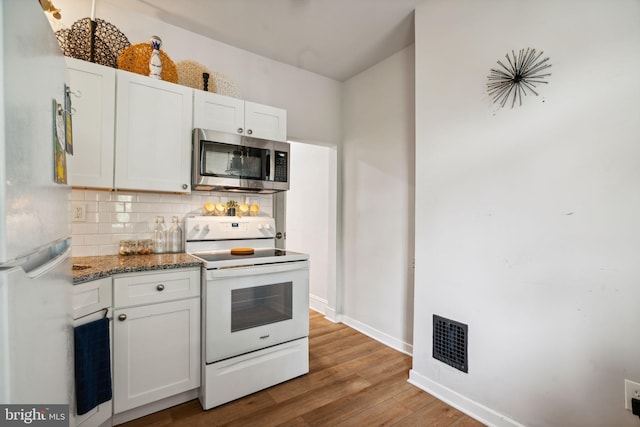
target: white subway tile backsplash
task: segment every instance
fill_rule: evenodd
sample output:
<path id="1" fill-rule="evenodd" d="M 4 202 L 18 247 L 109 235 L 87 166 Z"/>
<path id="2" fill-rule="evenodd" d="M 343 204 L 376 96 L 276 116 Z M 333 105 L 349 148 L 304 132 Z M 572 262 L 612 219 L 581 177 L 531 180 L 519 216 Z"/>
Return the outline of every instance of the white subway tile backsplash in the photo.
<path id="1" fill-rule="evenodd" d="M 117 227 L 117 223 L 100 223 L 99 226 L 99 233 L 102 234 L 112 234 L 116 232 L 114 227 Z M 120 228 L 123 229 L 123 227 Z"/>
<path id="2" fill-rule="evenodd" d="M 160 202 L 161 200 L 161 195 L 157 193 L 140 193 L 138 196 L 137 201 L 140 202 Z"/>
<path id="3" fill-rule="evenodd" d="M 141 213 L 137 214 L 138 218 L 138 222 L 142 222 L 151 223 L 155 224 L 156 217 L 159 216 L 165 216 L 163 215 L 158 215 L 158 213 L 150 212 L 144 212 L 146 213 Z"/>
<path id="4" fill-rule="evenodd" d="M 137 220 L 133 218 L 137 218 L 137 214 L 133 213 L 111 213 L 110 218 L 112 223 L 113 222 L 126 222 L 135 221 Z"/>
<path id="5" fill-rule="evenodd" d="M 76 245 L 74 241 L 72 244 L 72 257 L 89 256 L 93 256 L 98 255 L 98 246 L 80 245 Z"/>
<path id="6" fill-rule="evenodd" d="M 98 225 L 94 223 L 95 224 L 87 223 L 72 223 L 71 230 L 72 236 L 77 235 L 81 235 L 94 234 L 98 233 Z"/>
<path id="7" fill-rule="evenodd" d="M 91 245 L 112 244 L 111 240 L 110 235 L 104 234 L 90 234 L 84 236 L 84 244 L 87 245 Z"/>
<path id="8" fill-rule="evenodd" d="M 101 214 L 97 212 L 95 212 L 85 211 L 85 219 L 87 223 L 97 223 L 101 222 Z M 103 214 L 103 216 L 108 216 L 108 214 Z"/>
<path id="9" fill-rule="evenodd" d="M 138 197 L 136 194 L 128 193 L 114 193 L 114 195 L 112 195 L 111 200 L 115 201 L 124 202 L 133 202 L 138 201 Z"/>
<path id="10" fill-rule="evenodd" d="M 99 212 L 99 205 L 97 201 L 84 201 L 84 204 L 86 207 L 87 212 Z"/>
<path id="11" fill-rule="evenodd" d="M 201 196 L 199 195 L 182 195 L 182 203 L 196 203 L 200 204 L 201 202 Z"/>
<path id="12" fill-rule="evenodd" d="M 114 244 L 116 245 L 103 245 L 99 246 L 96 254 L 93 255 L 96 255 L 100 256 L 107 255 L 111 255 L 118 254 L 119 244 Z"/>
<path id="13" fill-rule="evenodd" d="M 111 201 L 111 191 L 88 190 L 73 190 L 73 192 L 80 191 L 84 192 L 84 200 L 103 201 Z"/>
<path id="14" fill-rule="evenodd" d="M 183 223 L 187 215 L 203 215 L 203 206 L 205 202 L 224 203 L 232 199 L 239 203 L 256 204 L 260 206 L 261 215 L 272 216 L 272 195 L 238 195 L 230 193 L 208 192 L 200 192 L 192 194 L 166 194 L 162 193 L 106 191 L 96 190 L 73 189 L 71 197 L 72 201 L 84 201 L 86 205 L 87 221 L 83 223 L 72 223 L 72 256 L 89 256 L 118 254 L 119 240 L 151 238 L 156 216 L 163 216 L 168 227 L 174 214 Z"/>

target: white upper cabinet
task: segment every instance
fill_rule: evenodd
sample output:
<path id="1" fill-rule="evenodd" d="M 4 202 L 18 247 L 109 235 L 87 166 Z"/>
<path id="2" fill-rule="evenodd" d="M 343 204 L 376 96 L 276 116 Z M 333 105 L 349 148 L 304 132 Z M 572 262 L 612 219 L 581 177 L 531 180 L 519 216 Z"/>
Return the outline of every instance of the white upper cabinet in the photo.
<path id="1" fill-rule="evenodd" d="M 70 78 L 71 101 L 74 112 L 72 116 L 72 129 L 74 154 L 67 157 L 68 169 L 68 181 L 70 185 L 78 187 L 112 188 L 114 175 L 114 152 L 116 73 L 115 69 L 72 58 L 66 57 Z"/>
<path id="2" fill-rule="evenodd" d="M 192 113 L 192 98 L 193 92 L 191 88 L 124 71 L 118 69 L 117 74 L 115 176 L 114 188 L 167 192 L 190 192 Z"/>
<path id="3" fill-rule="evenodd" d="M 245 103 L 245 121 L 246 135 L 259 138 L 286 142 L 287 138 L 286 119 L 286 110 L 278 108 L 247 101 Z"/>
<path id="4" fill-rule="evenodd" d="M 245 102 L 242 100 L 213 93 L 196 90 L 194 92 L 194 128 L 201 128 L 215 130 L 228 133 L 244 134 L 244 106 Z"/>
<path id="5" fill-rule="evenodd" d="M 244 135 L 259 138 L 280 141 L 286 141 L 287 135 L 286 110 L 270 106 L 255 103 L 213 93 L 194 90 L 194 127 Z"/>

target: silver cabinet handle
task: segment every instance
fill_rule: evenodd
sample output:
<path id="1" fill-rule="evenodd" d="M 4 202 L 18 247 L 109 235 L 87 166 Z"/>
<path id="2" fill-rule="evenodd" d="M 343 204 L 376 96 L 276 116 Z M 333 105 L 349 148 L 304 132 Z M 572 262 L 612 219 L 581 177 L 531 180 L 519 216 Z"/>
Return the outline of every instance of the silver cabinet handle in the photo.
<path id="1" fill-rule="evenodd" d="M 247 134 L 251 135 L 252 134 L 252 130 L 250 129 L 248 129 L 247 132 Z"/>
<path id="2" fill-rule="evenodd" d="M 243 133 L 243 128 L 238 128 L 237 131 L 239 133 Z"/>
<path id="3" fill-rule="evenodd" d="M 156 288 L 159 291 L 163 291 L 165 288 L 166 287 L 162 284 L 158 284 Z"/>
<path id="4" fill-rule="evenodd" d="M 118 320 L 121 321 L 123 321 L 127 319 L 127 315 L 125 314 L 121 314 L 118 316 Z"/>
<path id="5" fill-rule="evenodd" d="M 186 190 L 188 187 L 188 185 L 187 184 L 183 184 L 182 187 L 182 188 Z"/>

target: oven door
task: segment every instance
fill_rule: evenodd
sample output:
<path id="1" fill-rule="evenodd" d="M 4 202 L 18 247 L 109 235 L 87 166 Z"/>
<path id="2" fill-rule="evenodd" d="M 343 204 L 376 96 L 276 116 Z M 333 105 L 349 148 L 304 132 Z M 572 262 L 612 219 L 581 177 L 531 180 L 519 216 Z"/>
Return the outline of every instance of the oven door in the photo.
<path id="1" fill-rule="evenodd" d="M 309 261 L 299 261 L 282 263 L 213 270 L 207 270 L 203 312 L 204 316 L 205 354 L 206 363 L 211 363 L 307 336 L 309 332 Z"/>

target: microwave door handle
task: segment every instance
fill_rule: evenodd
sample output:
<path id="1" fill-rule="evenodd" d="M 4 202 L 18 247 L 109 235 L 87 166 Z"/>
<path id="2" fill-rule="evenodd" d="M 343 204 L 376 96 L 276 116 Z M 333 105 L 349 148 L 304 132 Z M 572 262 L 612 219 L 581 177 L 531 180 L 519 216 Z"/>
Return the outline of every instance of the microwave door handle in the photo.
<path id="1" fill-rule="evenodd" d="M 266 179 L 268 180 L 272 180 L 271 177 L 271 153 L 272 152 L 268 151 L 266 153 Z"/>

